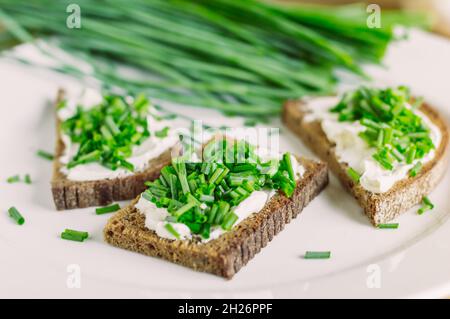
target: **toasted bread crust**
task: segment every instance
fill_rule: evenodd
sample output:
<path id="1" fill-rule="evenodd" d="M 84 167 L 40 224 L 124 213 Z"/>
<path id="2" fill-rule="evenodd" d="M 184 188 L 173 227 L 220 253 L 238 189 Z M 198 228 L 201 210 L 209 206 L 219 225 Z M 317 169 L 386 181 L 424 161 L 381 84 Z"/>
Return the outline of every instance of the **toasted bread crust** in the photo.
<path id="1" fill-rule="evenodd" d="M 134 198 L 145 190 L 144 182 L 154 180 L 159 177 L 161 168 L 167 165 L 171 162 L 171 155 L 172 149 L 168 149 L 157 158 L 150 160 L 147 169 L 129 176 L 119 178 L 90 181 L 73 181 L 68 179 L 61 171 L 62 166 L 59 159 L 63 155 L 65 146 L 61 138 L 60 122 L 56 116 L 56 135 L 55 158 L 53 162 L 53 173 L 51 186 L 54 202 L 57 210 L 81 208 L 108 205 L 114 201 L 129 200 Z M 57 96 L 56 105 L 64 99 L 64 91 L 60 89 Z"/>
<path id="2" fill-rule="evenodd" d="M 282 118 L 287 127 L 300 137 L 307 146 L 311 149 L 323 160 L 327 162 L 332 172 L 337 176 L 344 187 L 356 198 L 374 226 L 388 222 L 415 205 L 421 202 L 423 198 L 435 188 L 446 172 L 449 160 L 449 127 L 436 110 L 427 104 L 423 104 L 420 109 L 439 129 L 442 135 L 441 143 L 437 147 L 434 159 L 426 163 L 418 175 L 399 181 L 387 192 L 378 194 L 367 191 L 360 185 L 354 182 L 346 173 L 348 165 L 337 162 L 334 149 L 335 145 L 329 141 L 321 126 L 320 121 L 303 121 L 304 116 L 309 112 L 306 105 L 301 101 L 287 101 L 284 106 Z"/>
<path id="3" fill-rule="evenodd" d="M 134 208 L 137 199 L 129 206 L 116 213 L 108 222 L 104 230 L 105 241 L 115 246 L 147 255 L 161 258 L 200 271 L 210 273 L 230 279 L 272 239 L 288 223 L 299 214 L 308 203 L 325 188 L 328 183 L 328 176 L 326 164 L 303 159 L 299 159 L 305 167 L 306 171 L 302 179 L 298 181 L 294 195 L 289 199 L 282 195 L 276 194 L 259 213 L 252 215 L 239 224 L 231 231 L 224 234 L 218 238 L 205 243 L 197 243 L 185 240 L 169 240 L 158 236 L 154 231 L 148 230 L 145 226 L 145 217 Z"/>

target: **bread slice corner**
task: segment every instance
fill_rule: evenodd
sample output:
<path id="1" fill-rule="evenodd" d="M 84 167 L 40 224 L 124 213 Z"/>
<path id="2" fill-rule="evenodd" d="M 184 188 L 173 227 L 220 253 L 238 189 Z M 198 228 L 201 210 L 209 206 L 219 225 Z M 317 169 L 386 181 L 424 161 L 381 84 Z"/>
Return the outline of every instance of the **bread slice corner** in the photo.
<path id="1" fill-rule="evenodd" d="M 442 135 L 441 144 L 437 146 L 435 158 L 423 165 L 421 172 L 415 176 L 399 181 L 387 192 L 378 194 L 367 191 L 360 185 L 354 182 L 347 174 L 348 165 L 337 161 L 334 150 L 335 145 L 329 141 L 321 126 L 320 121 L 303 121 L 304 117 L 309 113 L 307 106 L 302 100 L 288 101 L 284 104 L 282 118 L 285 125 L 305 143 L 318 157 L 327 162 L 332 172 L 337 176 L 341 183 L 356 199 L 374 226 L 391 221 L 399 215 L 422 201 L 423 197 L 430 193 L 438 184 L 445 174 L 449 164 L 449 128 L 446 122 L 436 110 L 428 104 L 424 103 L 419 109 L 439 128 Z"/>
<path id="2" fill-rule="evenodd" d="M 328 183 L 328 171 L 325 163 L 300 158 L 300 162 L 305 166 L 305 174 L 297 183 L 296 189 L 292 197 L 288 198 L 278 193 L 273 196 L 260 212 L 253 214 L 237 225 L 230 231 L 222 235 L 218 238 L 205 243 L 200 243 L 184 240 L 170 240 L 160 237 L 154 232 L 145 227 L 145 216 L 138 211 L 134 206 L 138 199 L 112 216 L 104 229 L 104 235 L 105 241 L 117 247 L 144 254 L 150 256 L 162 258 L 171 262 L 191 268 L 197 271 L 210 273 L 230 279 L 281 231 L 285 225 L 298 215 L 309 202 L 323 190 Z"/>
<path id="3" fill-rule="evenodd" d="M 62 140 L 60 127 L 61 123 L 56 115 L 56 136 L 55 155 L 53 163 L 53 170 L 51 182 L 51 188 L 55 205 L 57 210 L 61 210 L 90 207 L 93 206 L 105 206 L 115 201 L 128 200 L 132 199 L 145 190 L 145 182 L 154 180 L 159 177 L 161 168 L 170 163 L 172 148 L 162 153 L 160 156 L 149 161 L 147 169 L 125 177 L 92 181 L 74 181 L 70 180 L 61 171 L 62 165 L 59 159 L 63 155 L 65 146 Z M 57 95 L 55 107 L 65 98 L 65 92 L 63 89 L 59 89 Z"/>

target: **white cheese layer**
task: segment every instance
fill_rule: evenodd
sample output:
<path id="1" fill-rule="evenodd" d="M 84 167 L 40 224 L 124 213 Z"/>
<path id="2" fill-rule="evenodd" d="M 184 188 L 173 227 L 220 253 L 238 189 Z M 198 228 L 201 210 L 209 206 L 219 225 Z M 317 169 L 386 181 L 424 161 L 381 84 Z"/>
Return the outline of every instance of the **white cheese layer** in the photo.
<path id="1" fill-rule="evenodd" d="M 72 143 L 69 136 L 62 134 L 62 140 L 65 147 L 63 155 L 59 159 L 62 165 L 61 172 L 66 175 L 67 179 L 75 181 L 91 181 L 105 179 L 113 179 L 128 176 L 146 169 L 149 161 L 159 156 L 178 142 L 178 136 L 177 131 L 172 121 L 166 120 L 158 120 L 150 114 L 147 118 L 148 126 L 151 136 L 140 145 L 135 146 L 131 157 L 127 158 L 127 161 L 134 165 L 135 170 L 132 172 L 123 168 L 119 168 L 114 171 L 103 166 L 98 163 L 90 163 L 76 166 L 69 169 L 66 166 L 78 152 L 79 144 Z M 66 106 L 58 111 L 58 116 L 61 121 L 69 118 L 75 114 L 77 105 L 82 105 L 88 109 L 102 102 L 102 97 L 97 91 L 90 89 L 86 89 L 83 94 L 77 97 L 68 97 Z M 156 137 L 154 133 L 165 128 L 169 127 L 168 135 L 163 138 Z M 152 115 L 158 115 L 155 110 L 151 110 Z"/>
<path id="2" fill-rule="evenodd" d="M 181 240 L 191 239 L 194 236 L 185 224 L 167 221 L 170 216 L 166 208 L 159 208 L 154 204 L 141 196 L 138 202 L 135 206 L 139 212 L 145 215 L 145 224 L 148 229 L 155 231 L 158 236 L 172 240 L 178 239 L 165 228 L 166 224 L 171 224 L 180 236 Z M 233 227 L 237 225 L 254 213 L 260 212 L 268 201 L 276 194 L 276 191 L 263 190 L 261 191 L 255 191 L 250 194 L 250 196 L 233 209 L 234 213 L 239 217 Z M 208 239 L 201 239 L 202 242 L 206 242 L 218 238 L 227 231 L 218 226 L 211 227 L 210 236 Z M 292 156 L 291 159 L 297 179 L 301 178 L 305 171 L 304 167 Z"/>
<path id="3" fill-rule="evenodd" d="M 382 193 L 386 192 L 397 182 L 407 177 L 410 170 L 419 160 L 414 161 L 412 164 L 400 163 L 396 163 L 393 170 L 384 169 L 372 156 L 376 150 L 368 146 L 366 142 L 357 135 L 366 128 L 358 122 L 339 122 L 337 118 L 337 114 L 328 111 L 339 102 L 340 97 L 322 97 L 320 98 L 306 99 L 305 102 L 308 109 L 311 113 L 305 116 L 304 121 L 312 121 L 317 120 L 321 121 L 322 128 L 328 139 L 336 144 L 335 149 L 335 154 L 339 162 L 347 164 L 358 172 L 361 176 L 360 183 L 363 188 L 374 193 Z M 416 109 L 415 113 L 423 120 L 424 125 L 430 129 L 430 136 L 436 148 L 440 145 L 441 135 L 439 128 L 434 125 L 426 115 Z M 431 150 L 420 162 L 425 163 L 433 159 L 435 155 L 435 150 Z"/>

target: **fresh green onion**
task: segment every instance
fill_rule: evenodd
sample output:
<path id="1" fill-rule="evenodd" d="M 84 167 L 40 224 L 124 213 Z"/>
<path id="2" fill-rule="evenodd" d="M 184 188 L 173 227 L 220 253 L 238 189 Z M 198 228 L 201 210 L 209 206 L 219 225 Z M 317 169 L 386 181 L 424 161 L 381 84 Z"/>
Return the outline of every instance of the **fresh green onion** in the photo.
<path id="1" fill-rule="evenodd" d="M 358 183 L 359 183 L 361 176 L 357 171 L 350 167 L 347 169 L 347 173 L 349 176 L 353 181 L 353 182 Z"/>
<path id="2" fill-rule="evenodd" d="M 109 206 L 98 208 L 96 210 L 96 214 L 98 215 L 115 212 L 121 209 L 119 204 L 114 204 Z"/>
<path id="3" fill-rule="evenodd" d="M 364 75 L 361 66 L 364 62 L 377 63 L 381 62 L 390 41 L 394 39 L 394 24 L 421 24 L 425 19 L 422 14 L 384 12 L 383 28 L 368 29 L 366 25 L 367 12 L 364 5 L 345 6 L 336 11 L 321 6 L 285 5 L 271 2 L 251 0 L 241 1 L 171 1 L 159 0 L 130 2 L 125 0 L 108 1 L 107 5 L 93 1 L 79 0 L 78 4 L 83 8 L 82 27 L 74 32 L 61 27 L 61 6 L 53 0 L 42 0 L 38 3 L 22 0 L 2 0 L 1 11 L 4 25 L 19 41 L 33 43 L 33 36 L 51 36 L 61 49 L 83 59 L 93 66 L 93 75 L 108 86 L 134 92 L 145 91 L 153 97 L 187 105 L 196 105 L 220 110 L 232 114 L 244 114 L 258 119 L 279 113 L 282 101 L 300 96 L 334 91 L 337 80 L 335 75 L 336 69 L 345 69 L 357 75 Z M 71 65 L 64 64 L 56 70 L 82 78 L 92 73 Z M 114 67 L 119 61 L 128 67 L 133 66 L 142 72 L 122 74 Z M 383 112 L 386 108 L 385 101 L 374 100 L 377 104 L 369 107 Z"/>
<path id="4" fill-rule="evenodd" d="M 13 176 L 12 176 L 7 179 L 7 183 L 11 184 L 14 183 L 20 182 L 20 177 L 19 175 L 15 175 Z"/>
<path id="5" fill-rule="evenodd" d="M 160 130 L 155 132 L 155 136 L 159 138 L 164 138 L 168 136 L 169 128 L 170 127 L 164 127 L 164 128 Z"/>
<path id="6" fill-rule="evenodd" d="M 433 209 L 434 208 L 434 204 L 431 202 L 429 198 L 425 196 L 422 200 L 422 205 L 420 209 L 419 207 L 418 214 L 421 215 L 425 212 Z"/>
<path id="7" fill-rule="evenodd" d="M 32 184 L 31 176 L 28 174 L 26 174 L 24 180 L 25 183 L 28 184 Z"/>
<path id="8" fill-rule="evenodd" d="M 180 239 L 180 235 L 179 234 L 175 229 L 172 224 L 168 223 L 166 223 L 164 227 L 165 227 L 168 232 L 173 235 L 176 239 Z"/>
<path id="9" fill-rule="evenodd" d="M 65 229 L 63 233 L 69 234 L 70 235 L 78 237 L 81 237 L 83 240 L 88 238 L 89 236 L 88 232 L 80 231 L 69 229 Z"/>
<path id="10" fill-rule="evenodd" d="M 51 161 L 52 160 L 54 159 L 54 155 L 45 151 L 42 150 L 38 150 L 36 154 L 40 157 Z"/>
<path id="11" fill-rule="evenodd" d="M 329 251 L 320 252 L 318 251 L 307 251 L 305 254 L 304 258 L 307 259 L 329 259 L 331 256 L 331 252 Z"/>
<path id="12" fill-rule="evenodd" d="M 386 224 L 379 224 L 377 227 L 381 229 L 397 229 L 399 225 L 398 223 L 388 223 Z"/>
<path id="13" fill-rule="evenodd" d="M 417 175 L 420 171 L 422 167 L 422 163 L 421 162 L 417 162 L 409 172 L 409 176 L 413 177 L 417 176 Z"/>
<path id="14" fill-rule="evenodd" d="M 20 212 L 14 207 L 10 207 L 8 211 L 11 218 L 15 220 L 18 225 L 23 225 L 25 221 L 24 217 L 20 214 Z"/>

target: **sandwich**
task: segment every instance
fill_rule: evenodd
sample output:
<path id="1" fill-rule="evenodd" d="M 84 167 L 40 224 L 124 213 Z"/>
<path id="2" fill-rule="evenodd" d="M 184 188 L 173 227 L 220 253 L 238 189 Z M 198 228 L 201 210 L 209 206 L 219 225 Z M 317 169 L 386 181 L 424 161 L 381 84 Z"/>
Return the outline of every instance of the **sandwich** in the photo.
<path id="1" fill-rule="evenodd" d="M 141 194 L 128 206 L 117 212 L 108 222 L 104 230 L 104 237 L 107 242 L 118 247 L 150 256 L 157 257 L 200 271 L 227 278 L 231 278 L 281 231 L 285 225 L 297 216 L 309 202 L 323 190 L 328 183 L 327 164 L 286 153 L 282 154 L 245 142 L 218 136 L 213 139 L 194 153 L 185 152 L 162 169 L 160 177 L 154 181 L 147 183 L 148 189 Z"/>
<path id="2" fill-rule="evenodd" d="M 56 143 L 51 186 L 55 207 L 60 210 L 107 205 L 114 201 L 133 199 L 145 189 L 144 182 L 158 178 L 161 168 L 170 163 L 171 153 L 179 140 L 173 120 L 160 115 L 144 95 L 133 96 L 103 95 L 91 89 L 85 89 L 81 95 L 69 95 L 61 89 L 58 93 L 56 107 Z"/>
<path id="3" fill-rule="evenodd" d="M 323 160 L 327 162 L 331 170 L 338 178 L 342 184 L 356 199 L 374 226 L 389 222 L 423 200 L 437 185 L 447 170 L 449 157 L 449 130 L 446 122 L 434 108 L 420 99 L 412 99 L 408 88 L 401 86 L 396 88 L 387 88 L 383 89 L 362 87 L 347 93 L 340 97 L 336 96 L 309 98 L 285 103 L 283 111 L 283 120 L 287 127 L 299 137 L 313 151 Z"/>

